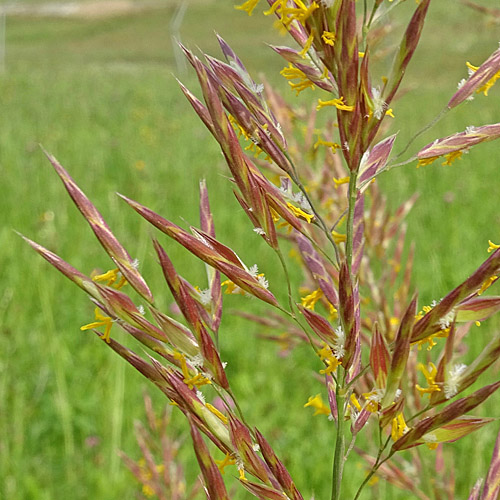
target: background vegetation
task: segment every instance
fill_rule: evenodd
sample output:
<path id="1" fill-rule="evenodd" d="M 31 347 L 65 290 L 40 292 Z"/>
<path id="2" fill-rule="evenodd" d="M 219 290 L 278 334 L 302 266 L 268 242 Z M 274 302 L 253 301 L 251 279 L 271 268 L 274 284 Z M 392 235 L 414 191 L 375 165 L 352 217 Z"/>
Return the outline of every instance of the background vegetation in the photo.
<path id="1" fill-rule="evenodd" d="M 143 418 L 142 391 L 148 389 L 160 408 L 165 400 L 132 369 L 78 327 L 91 321 L 94 309 L 87 299 L 26 246 L 11 230 L 15 229 L 49 247 L 82 271 L 107 270 L 110 264 L 38 147 L 39 142 L 59 159 L 92 199 L 131 254 L 140 260 L 142 271 L 166 309 L 171 304 L 150 244 L 151 229 L 113 195 L 117 190 L 141 202 L 178 223 L 197 224 L 198 178 L 207 178 L 219 238 L 232 246 L 249 265 L 257 261 L 275 292 L 284 286 L 276 263 L 254 232 L 234 199 L 216 145 L 183 98 L 172 74 L 183 70 L 176 67 L 170 28 L 176 4 L 168 1 L 158 7 L 129 15 L 65 18 L 8 15 L 6 26 L 6 65 L 0 77 L 0 457 L 0 497 L 6 499 L 133 499 L 139 488 L 116 454 L 119 448 L 134 457 L 139 453 L 132 433 L 134 419 Z M 480 146 L 449 168 L 437 163 L 417 170 L 412 165 L 392 172 L 380 180 L 393 207 L 417 190 L 421 197 L 409 217 L 409 238 L 417 244 L 414 281 L 420 290 L 420 306 L 440 298 L 446 290 L 461 282 L 486 256 L 487 240 L 500 241 L 500 215 L 498 210 L 500 147 L 498 142 Z M 288 360 L 277 357 L 277 347 L 257 338 L 255 326 L 226 314 L 221 331 L 223 353 L 246 414 L 272 442 L 305 495 L 323 499 L 329 489 L 331 452 L 324 444 L 333 433 L 332 424 L 301 407 L 320 387 L 312 375 L 318 361 L 301 347 Z M 394 105 L 393 131 L 399 131 L 396 151 L 444 106 L 466 72 L 465 60 L 478 65 L 496 48 L 500 24 L 451 0 L 433 3 L 421 46 L 408 71 L 404 96 Z M 281 43 L 268 18 L 234 11 L 231 2 L 191 1 L 179 33 L 184 43 L 218 56 L 214 31 L 219 32 L 233 47 L 254 74 L 261 71 L 294 98 L 278 75 L 283 63 L 263 42 Z M 498 427 L 495 423 L 456 445 L 444 445 L 457 467 L 457 498 L 464 498 L 477 477 L 485 473 Z M 422 143 L 473 125 L 500 122 L 500 90 L 493 87 L 488 98 L 481 97 L 455 111 L 418 142 Z M 194 283 L 204 284 L 203 266 L 193 266 L 183 250 L 170 241 L 167 248 L 179 270 Z M 478 350 L 498 324 L 491 323 L 477 328 Z M 226 311 L 239 305 L 254 306 L 237 297 L 225 297 Z M 379 498 L 406 498 L 404 494 L 381 486 Z M 355 485 L 363 470 L 360 462 L 349 470 Z M 174 419 L 172 432 L 182 436 L 185 431 L 181 419 Z M 409 1 L 395 14 L 398 20 L 415 6 Z M 197 89 L 192 73 L 180 75 L 191 89 Z M 181 451 L 181 461 L 192 455 L 189 440 Z M 498 404 L 484 406 L 489 415 L 498 416 Z M 495 6 L 496 0 L 482 0 L 482 5 Z M 465 451 L 474 446 L 474 461 Z M 238 498 L 250 497 L 240 491 Z"/>

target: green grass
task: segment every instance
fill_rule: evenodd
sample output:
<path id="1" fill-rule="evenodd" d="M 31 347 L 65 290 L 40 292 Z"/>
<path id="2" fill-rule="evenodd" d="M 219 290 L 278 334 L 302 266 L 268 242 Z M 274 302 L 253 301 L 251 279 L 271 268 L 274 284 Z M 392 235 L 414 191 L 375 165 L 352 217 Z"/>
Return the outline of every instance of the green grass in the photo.
<path id="1" fill-rule="evenodd" d="M 170 299 L 157 267 L 150 242 L 152 230 L 115 197 L 115 190 L 137 199 L 177 223 L 197 224 L 197 184 L 202 176 L 208 180 L 219 239 L 232 245 L 245 262 L 252 264 L 258 251 L 260 265 L 278 294 L 281 277 L 276 260 L 253 233 L 233 197 L 221 154 L 180 93 L 172 75 L 176 71 L 169 31 L 172 9 L 166 8 L 151 13 L 98 20 L 7 18 L 7 72 L 0 76 L 1 115 L 0 140 L 1 215 L 0 250 L 0 497 L 7 499 L 135 499 L 136 484 L 115 453 L 120 449 L 135 457 L 138 453 L 132 431 L 134 419 L 143 418 L 141 391 L 148 388 L 159 406 L 164 399 L 136 373 L 79 327 L 92 320 L 92 308 L 85 296 L 50 268 L 11 231 L 15 229 L 49 247 L 85 273 L 111 265 L 38 148 L 39 142 L 58 158 L 97 205 L 120 240 L 141 262 L 141 268 L 162 307 L 168 307 Z M 497 210 L 499 143 L 480 146 L 450 168 L 433 165 L 417 170 L 411 165 L 386 175 L 380 181 L 393 207 L 417 190 L 422 195 L 409 218 L 409 239 L 417 243 L 415 278 L 423 304 L 440 297 L 470 274 L 486 256 L 487 239 L 500 240 L 500 219 Z M 235 392 L 240 395 L 247 418 L 269 437 L 308 499 L 314 491 L 317 499 L 328 498 L 331 450 L 324 446 L 325 436 L 332 432 L 331 424 L 301 409 L 308 396 L 320 391 L 312 375 L 318 366 L 307 349 L 299 349 L 290 359 L 277 358 L 275 348 L 255 337 L 256 328 L 228 315 L 222 326 L 222 351 Z M 449 0 L 436 3 L 424 33 L 426 39 L 409 70 L 406 85 L 410 91 L 394 106 L 396 117 L 391 128 L 399 133 L 396 149 L 401 148 L 413 133 L 435 116 L 452 94 L 459 79 L 465 75 L 464 60 L 479 63 L 496 47 L 495 31 L 477 13 L 466 13 Z M 263 69 L 274 76 L 283 64 L 262 42 L 289 43 L 268 32 L 269 20 L 234 12 L 228 3 L 193 3 L 181 31 L 183 43 L 217 54 L 214 31 L 218 31 L 232 44 L 254 74 Z M 485 472 L 497 426 L 492 426 L 457 444 L 458 497 L 465 498 L 474 480 Z M 437 137 L 474 125 L 500 121 L 499 90 L 494 87 L 489 98 L 480 97 L 451 114 L 417 142 L 420 146 Z M 179 271 L 193 283 L 203 285 L 203 265 L 194 265 L 177 245 L 162 239 Z M 486 343 L 495 323 L 474 330 L 477 340 L 473 352 Z M 406 498 L 405 494 L 385 492 L 382 485 L 379 498 Z M 174 419 L 173 432 L 186 433 L 181 417 Z M 465 453 L 473 442 L 477 451 L 472 464 Z M 358 479 L 362 473 L 355 461 L 349 476 Z M 226 297 L 226 309 L 246 302 Z M 181 77 L 194 90 L 195 79 L 190 73 Z M 88 446 L 90 436 L 99 438 L 97 446 Z M 346 496 L 357 482 L 346 481 Z M 187 441 L 182 458 L 192 455 Z M 484 412 L 496 415 L 493 402 Z"/>

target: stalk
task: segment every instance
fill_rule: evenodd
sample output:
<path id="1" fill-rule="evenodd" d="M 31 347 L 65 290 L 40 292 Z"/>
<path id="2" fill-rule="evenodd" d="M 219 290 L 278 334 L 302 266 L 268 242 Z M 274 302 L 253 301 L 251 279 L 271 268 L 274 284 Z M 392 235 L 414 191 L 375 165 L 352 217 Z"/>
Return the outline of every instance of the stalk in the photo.
<path id="1" fill-rule="evenodd" d="M 339 500 L 340 498 L 342 480 L 344 463 L 345 445 L 345 426 L 344 417 L 346 393 L 343 388 L 345 380 L 346 372 L 344 371 L 336 391 L 336 399 L 338 416 L 337 421 L 337 432 L 333 467 L 332 478 L 332 491 L 331 500 Z"/>
<path id="2" fill-rule="evenodd" d="M 347 392 L 345 385 L 347 372 L 344 370 L 337 386 L 336 397 L 338 415 L 337 422 L 337 431 L 332 478 L 332 493 L 331 500 L 340 500 L 343 471 L 345 460 L 345 431 L 346 427 L 344 421 L 345 403 Z M 350 177 L 349 183 L 348 204 L 348 212 L 346 246 L 346 256 L 349 272 L 351 272 L 352 265 L 354 230 L 354 214 L 357 195 L 357 171 L 352 171 Z M 345 325 L 342 325 L 345 330 Z"/>

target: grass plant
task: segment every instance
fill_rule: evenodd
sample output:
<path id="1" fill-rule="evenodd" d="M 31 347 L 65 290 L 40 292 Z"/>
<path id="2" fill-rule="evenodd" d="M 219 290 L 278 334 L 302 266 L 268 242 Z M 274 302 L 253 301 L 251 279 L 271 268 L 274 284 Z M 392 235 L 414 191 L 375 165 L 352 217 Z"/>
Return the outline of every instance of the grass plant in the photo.
<path id="1" fill-rule="evenodd" d="M 107 261 L 89 232 L 83 232 L 78 212 L 68 204 L 38 148 L 38 142 L 57 154 L 97 204 L 120 239 L 141 262 L 141 270 L 153 290 L 165 287 L 157 272 L 149 242 L 150 230 L 122 208 L 112 193 L 119 190 L 164 214 L 181 213 L 184 220 L 197 224 L 197 179 L 206 177 L 220 241 L 245 241 L 250 227 L 242 212 L 226 209 L 234 203 L 219 152 L 187 107 L 171 75 L 174 58 L 166 29 L 171 15 L 168 9 L 159 13 L 105 20 L 8 19 L 7 71 L 0 80 L 4 119 L 0 134 L 2 181 L 5 195 L 0 202 L 5 223 L 0 234 L 0 272 L 4 286 L 0 298 L 1 336 L 0 411 L 0 475 L 5 478 L 0 495 L 6 498 L 133 498 L 134 483 L 116 453 L 120 448 L 133 457 L 137 453 L 131 422 L 143 415 L 141 393 L 144 383 L 132 370 L 77 330 L 92 314 L 92 307 L 79 295 L 68 292 L 63 278 L 48 273 L 11 232 L 12 226 L 29 235 L 87 272 L 107 269 Z M 397 181 L 382 177 L 380 182 L 393 209 L 417 190 L 422 195 L 410 215 L 408 238 L 417 242 L 414 277 L 422 292 L 421 303 L 428 303 L 465 279 L 482 259 L 488 239 L 495 239 L 500 225 L 495 196 L 497 143 L 475 150 L 451 167 L 433 166 L 398 170 Z M 234 391 L 249 396 L 242 409 L 252 423 L 267 414 L 261 431 L 272 440 L 277 454 L 285 461 L 301 492 L 327 498 L 330 454 L 320 448 L 321 439 L 302 440 L 312 423 L 302 406 L 315 387 L 310 374 L 318 368 L 305 345 L 292 352 L 293 366 L 278 359 L 265 341 L 256 339 L 249 324 L 231 316 L 225 318 L 221 347 Z M 463 16 L 446 1 L 433 5 L 425 33 L 430 41 L 423 44 L 408 71 L 408 92 L 397 104 L 393 131 L 400 130 L 401 144 L 413 133 L 402 124 L 429 121 L 454 91 L 453 84 L 464 75 L 464 58 L 474 55 L 476 64 L 485 60 L 492 48 L 485 17 L 471 11 L 468 29 L 462 29 Z M 187 14 L 182 41 L 215 54 L 214 28 L 226 36 L 254 75 L 263 58 L 271 73 L 282 66 L 258 41 L 268 32 L 262 21 L 248 20 L 227 6 L 194 4 Z M 465 498 L 473 483 L 487 468 L 495 432 L 485 427 L 474 436 L 481 451 L 473 466 L 462 457 L 469 444 L 457 443 L 456 467 L 468 473 L 457 474 L 457 495 Z M 492 89 L 486 110 L 476 99 L 432 130 L 439 137 L 464 129 L 473 115 L 476 125 L 498 121 L 498 97 Z M 168 252 L 185 278 L 194 282 L 204 268 L 191 263 L 181 249 L 169 245 Z M 272 259 L 269 249 L 244 243 L 234 248 L 246 263 L 257 250 L 265 258 Z M 438 41 L 459 28 L 465 33 L 457 42 L 435 54 Z M 291 387 L 286 411 L 260 398 L 264 386 L 271 402 Z M 327 422 L 314 419 L 315 433 L 322 437 L 331 430 Z M 480 326 L 481 346 L 498 324 Z M 402 494 L 379 485 L 381 497 L 407 498 Z M 249 48 L 244 27 L 252 26 L 256 39 Z M 285 388 L 272 374 L 279 367 L 288 383 Z M 279 279 L 279 270 L 265 269 L 269 281 Z M 363 469 L 353 470 L 354 485 L 363 477 Z M 173 421 L 172 427 L 185 434 L 181 420 Z M 169 307 L 168 297 L 157 296 L 163 309 Z M 227 36 L 224 29 L 228 22 L 237 29 Z M 349 481 L 344 488 L 347 495 L 354 493 Z M 486 405 L 485 413 L 494 414 L 493 405 Z M 194 473 L 188 471 L 188 480 L 194 481 Z M 188 449 L 179 452 L 187 460 Z"/>

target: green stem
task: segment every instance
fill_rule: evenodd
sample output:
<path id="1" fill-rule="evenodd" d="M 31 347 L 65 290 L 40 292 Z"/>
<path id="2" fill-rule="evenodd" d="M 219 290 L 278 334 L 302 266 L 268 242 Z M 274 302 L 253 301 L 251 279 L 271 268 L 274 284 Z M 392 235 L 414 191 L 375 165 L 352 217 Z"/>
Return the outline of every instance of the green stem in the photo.
<path id="1" fill-rule="evenodd" d="M 433 120 L 417 132 L 409 141 L 402 151 L 395 156 L 394 160 L 396 161 L 404 154 L 418 137 L 430 129 L 440 121 L 450 109 L 447 105 Z"/>
<path id="2" fill-rule="evenodd" d="M 345 370 L 337 387 L 336 393 L 337 415 L 337 432 L 332 477 L 332 491 L 331 500 L 339 500 L 340 498 L 344 464 L 345 444 L 345 424 L 344 417 L 346 393 L 343 389 L 346 375 Z"/>

